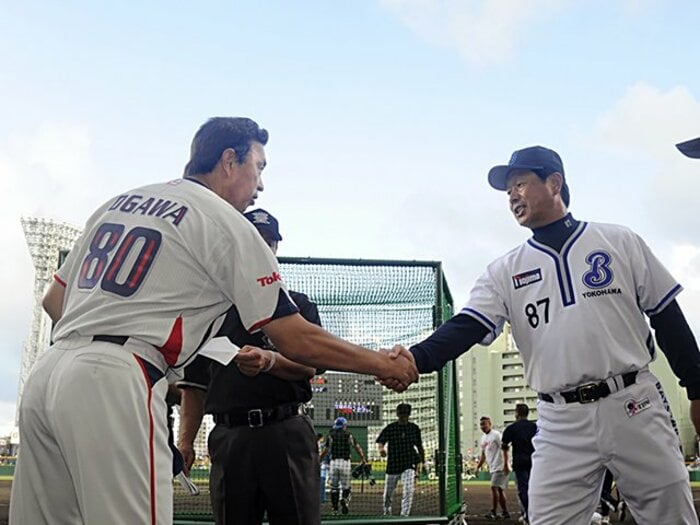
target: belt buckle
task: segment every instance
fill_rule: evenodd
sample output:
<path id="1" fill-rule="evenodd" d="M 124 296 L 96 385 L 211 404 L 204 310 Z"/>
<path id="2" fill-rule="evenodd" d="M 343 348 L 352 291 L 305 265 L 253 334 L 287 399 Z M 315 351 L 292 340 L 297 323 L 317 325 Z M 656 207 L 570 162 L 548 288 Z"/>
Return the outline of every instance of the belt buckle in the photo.
<path id="1" fill-rule="evenodd" d="M 262 409 L 254 409 L 248 411 L 247 420 L 248 418 L 248 426 L 251 428 L 255 428 L 262 427 L 264 423 L 263 418 L 263 413 Z"/>
<path id="2" fill-rule="evenodd" d="M 595 396 L 598 386 L 596 383 L 590 383 L 583 385 L 579 386 L 576 390 L 577 397 L 579 402 L 583 404 L 591 403 L 596 401 L 600 398 Z"/>

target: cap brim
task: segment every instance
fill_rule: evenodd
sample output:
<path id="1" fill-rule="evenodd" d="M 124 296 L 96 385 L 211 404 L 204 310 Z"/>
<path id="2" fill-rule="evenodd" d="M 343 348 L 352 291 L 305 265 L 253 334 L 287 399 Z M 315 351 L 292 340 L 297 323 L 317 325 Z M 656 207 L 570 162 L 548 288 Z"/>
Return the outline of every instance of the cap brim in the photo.
<path id="1" fill-rule="evenodd" d="M 523 165 L 515 165 L 506 165 L 493 167 L 488 174 L 488 183 L 494 188 L 502 191 L 506 190 L 508 177 L 512 171 L 519 170 L 528 170 L 535 171 L 545 169 L 541 166 Z"/>
<path id="2" fill-rule="evenodd" d="M 265 224 L 253 224 L 261 233 L 268 237 L 273 241 L 281 241 L 282 237 L 275 229 Z"/>
<path id="3" fill-rule="evenodd" d="M 686 156 L 690 158 L 700 159 L 700 137 L 691 140 L 676 144 L 677 149 Z"/>

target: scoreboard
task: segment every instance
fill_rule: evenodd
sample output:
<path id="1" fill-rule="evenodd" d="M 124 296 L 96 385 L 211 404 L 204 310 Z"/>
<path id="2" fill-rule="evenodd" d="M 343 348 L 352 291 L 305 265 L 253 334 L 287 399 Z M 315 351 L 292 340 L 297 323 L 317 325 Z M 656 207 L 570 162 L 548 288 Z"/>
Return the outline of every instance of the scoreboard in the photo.
<path id="1" fill-rule="evenodd" d="M 379 425 L 383 424 L 381 412 L 383 387 L 370 376 L 358 374 L 341 372 L 327 372 L 310 379 L 313 398 L 307 405 L 308 413 L 316 427 L 325 426 L 332 426 L 337 417 L 345 417 L 348 421 L 349 426 L 360 426 Z"/>

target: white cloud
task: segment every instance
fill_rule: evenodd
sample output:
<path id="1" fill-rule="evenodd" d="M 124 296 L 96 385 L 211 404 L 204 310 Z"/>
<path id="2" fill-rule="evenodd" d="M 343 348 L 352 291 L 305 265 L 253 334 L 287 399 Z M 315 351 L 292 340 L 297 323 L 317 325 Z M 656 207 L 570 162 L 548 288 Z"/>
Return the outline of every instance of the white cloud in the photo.
<path id="1" fill-rule="evenodd" d="M 456 49 L 469 63 L 486 64 L 509 59 L 521 36 L 531 32 L 538 26 L 542 26 L 568 3 L 561 0 L 486 0 L 479 2 L 460 0 L 380 0 L 380 3 L 410 29 L 431 43 Z"/>
<path id="2" fill-rule="evenodd" d="M 15 404 L 10 402 L 0 401 L 0 437 L 5 437 L 9 436 L 14 428 Z"/>
<path id="3" fill-rule="evenodd" d="M 685 86 L 678 86 L 665 91 L 645 83 L 641 82 L 631 86 L 614 107 L 600 118 L 598 128 L 603 143 L 611 149 L 635 155 L 641 154 L 655 156 L 661 159 L 673 158 L 681 159 L 672 145 L 683 140 L 691 138 L 700 134 L 700 104 Z"/>
<path id="4" fill-rule="evenodd" d="M 675 149 L 674 144 L 700 135 L 700 103 L 685 86 L 678 86 L 665 91 L 644 83 L 639 83 L 630 87 L 622 98 L 605 114 L 599 119 L 594 135 L 599 149 L 616 158 L 624 167 L 625 173 L 618 173 L 610 177 L 622 182 L 632 191 L 643 188 L 639 202 L 621 203 L 630 207 L 631 213 L 644 213 L 655 227 L 670 241 L 677 243 L 694 242 L 700 229 L 700 216 L 695 212 L 696 198 L 693 191 L 686 191 L 697 186 L 699 163 L 684 157 Z"/>

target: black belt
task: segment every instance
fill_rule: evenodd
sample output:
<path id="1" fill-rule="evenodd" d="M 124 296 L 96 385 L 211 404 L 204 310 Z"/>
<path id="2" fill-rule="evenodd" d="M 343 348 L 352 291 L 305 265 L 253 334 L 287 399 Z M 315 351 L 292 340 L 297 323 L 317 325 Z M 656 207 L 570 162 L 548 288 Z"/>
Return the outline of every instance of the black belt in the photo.
<path id="1" fill-rule="evenodd" d="M 261 427 L 265 425 L 284 420 L 304 413 L 304 408 L 302 403 L 290 403 L 270 408 L 242 410 L 218 414 L 213 414 L 214 423 L 226 426 L 239 426 L 246 425 L 252 428 Z"/>
<path id="2" fill-rule="evenodd" d="M 100 335 L 96 335 L 92 337 L 92 341 L 106 342 L 116 344 L 122 346 L 126 343 L 129 337 L 127 336 L 122 336 Z"/>
<path id="3" fill-rule="evenodd" d="M 573 390 L 559 393 L 567 404 L 577 402 L 584 404 L 594 402 L 611 394 L 611 390 L 606 380 L 598 383 L 590 383 L 582 385 Z M 616 390 L 618 391 L 635 383 L 637 371 L 633 371 L 613 378 L 616 383 L 621 379 L 623 385 Z M 540 393 L 538 395 L 539 399 L 549 402 L 554 402 L 554 398 L 550 394 Z"/>

